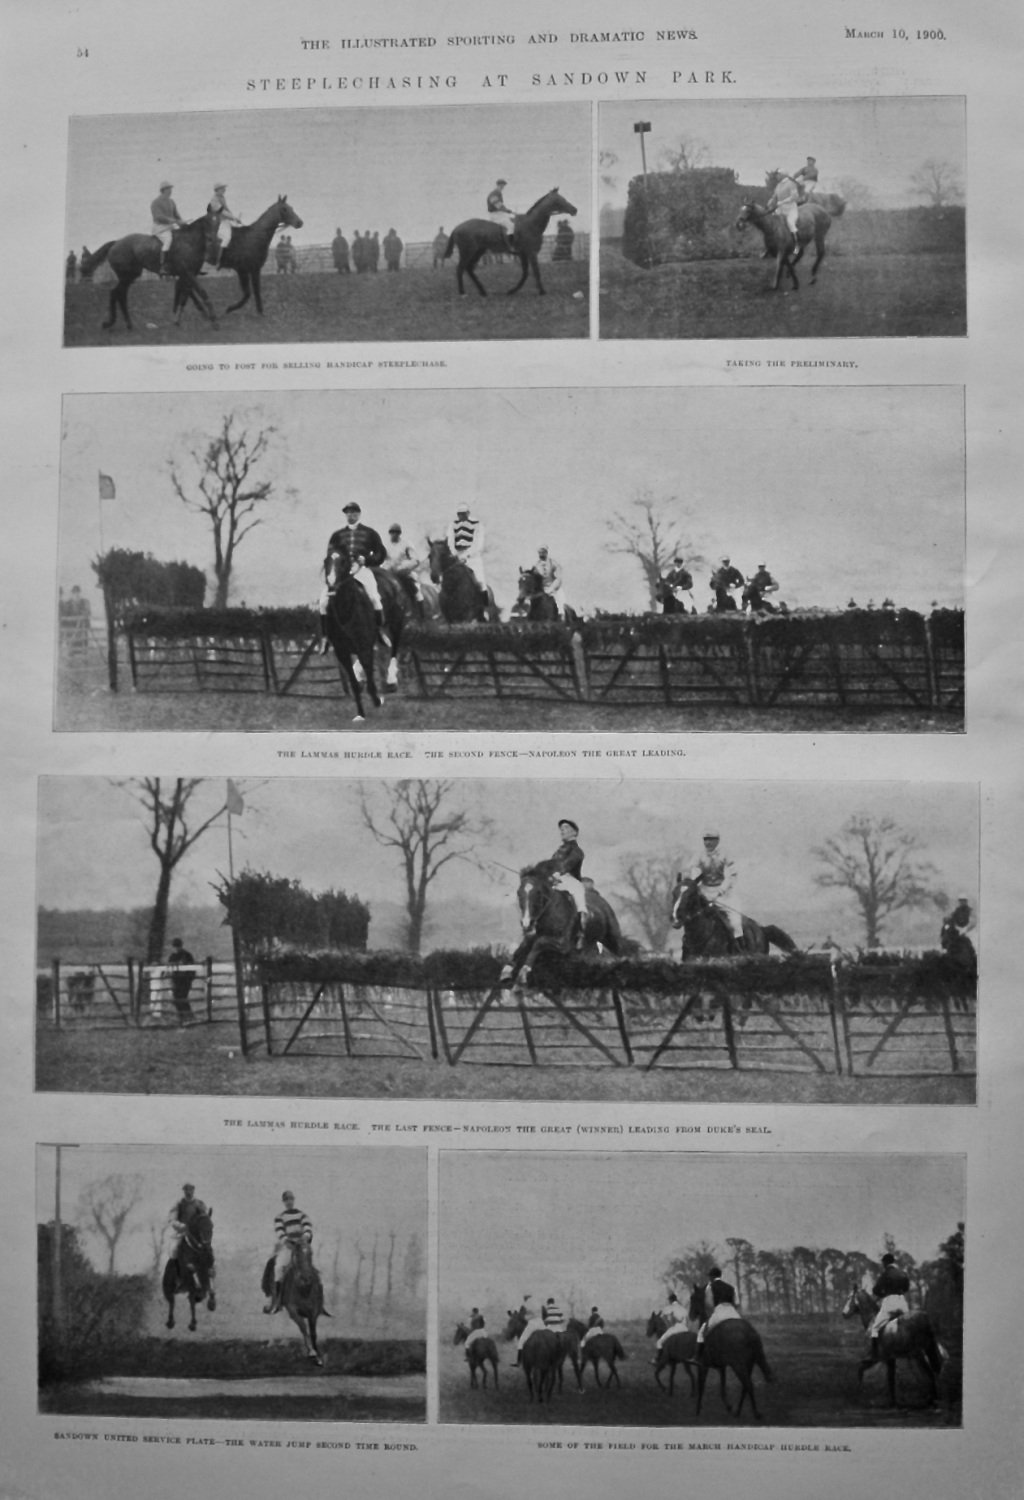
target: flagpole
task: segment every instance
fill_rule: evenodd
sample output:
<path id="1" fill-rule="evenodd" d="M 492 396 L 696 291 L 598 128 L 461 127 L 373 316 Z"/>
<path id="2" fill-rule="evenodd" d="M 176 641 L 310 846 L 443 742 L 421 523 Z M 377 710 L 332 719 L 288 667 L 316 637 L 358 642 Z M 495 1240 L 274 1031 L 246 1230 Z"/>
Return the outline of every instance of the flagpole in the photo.
<path id="1" fill-rule="evenodd" d="M 227 813 L 227 829 L 228 849 L 229 879 L 233 882 L 234 878 L 233 857 L 232 820 L 232 816 L 230 806 L 228 806 Z"/>

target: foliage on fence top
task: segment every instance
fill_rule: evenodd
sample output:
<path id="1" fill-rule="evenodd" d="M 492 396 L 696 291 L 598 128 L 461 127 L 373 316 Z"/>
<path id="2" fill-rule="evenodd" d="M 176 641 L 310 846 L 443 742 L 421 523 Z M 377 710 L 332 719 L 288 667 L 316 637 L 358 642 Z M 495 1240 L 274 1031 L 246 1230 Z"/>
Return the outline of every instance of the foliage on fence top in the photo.
<path id="1" fill-rule="evenodd" d="M 240 605 L 221 609 L 189 608 L 135 608 L 125 612 L 125 626 L 131 633 L 155 638 L 172 639 L 203 637 L 273 637 L 306 641 L 316 633 L 316 613 L 311 606 L 298 606 L 252 609 Z"/>
<path id="2" fill-rule="evenodd" d="M 412 988 L 487 988 L 498 981 L 505 958 L 487 949 L 457 950 L 437 950 L 424 956 L 395 951 L 347 953 L 295 949 L 260 956 L 257 966 L 258 977 L 265 982 L 345 983 Z"/>
<path id="3" fill-rule="evenodd" d="M 564 652 L 575 631 L 560 622 L 533 622 L 521 620 L 511 620 L 506 622 L 451 624 L 436 622 L 415 623 L 410 627 L 405 637 L 409 645 L 424 652 L 435 651 L 450 655 L 452 650 L 499 651 L 513 649 L 518 642 L 527 646 L 531 654 L 543 651 Z"/>
<path id="4" fill-rule="evenodd" d="M 330 949 L 338 958 L 339 950 L 366 950 L 371 911 L 365 903 L 342 892 L 330 890 L 315 894 L 305 889 L 298 881 L 259 872 L 245 871 L 231 879 L 223 879 L 216 892 L 226 912 L 226 919 L 236 933 L 246 957 L 262 956 L 285 944 Z"/>
<path id="5" fill-rule="evenodd" d="M 186 609 L 201 609 L 206 589 L 206 576 L 201 568 L 183 561 L 161 562 L 148 553 L 113 547 L 93 561 L 92 567 L 102 588 L 118 610 L 136 605 L 172 607 Z"/>

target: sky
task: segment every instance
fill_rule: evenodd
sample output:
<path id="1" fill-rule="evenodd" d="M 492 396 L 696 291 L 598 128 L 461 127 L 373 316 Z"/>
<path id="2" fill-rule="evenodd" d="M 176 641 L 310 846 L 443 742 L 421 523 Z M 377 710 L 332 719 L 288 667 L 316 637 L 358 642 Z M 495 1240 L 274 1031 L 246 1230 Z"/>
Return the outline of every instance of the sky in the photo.
<path id="1" fill-rule="evenodd" d="M 427 241 L 465 219 L 485 215 L 487 194 L 499 176 L 506 178 L 505 201 L 514 211 L 524 211 L 554 186 L 577 208 L 580 229 L 590 226 L 591 140 L 589 103 L 512 106 L 430 105 L 394 108 L 319 108 L 73 117 L 70 123 L 66 242 L 75 251 L 130 233 L 149 231 L 149 207 L 165 177 L 173 183 L 173 197 L 185 221 L 203 214 L 215 182 L 226 181 L 229 208 L 249 224 L 283 192 L 303 221 L 303 229 L 290 232 L 295 246 L 329 243 L 339 225 L 350 240 L 355 229 L 385 232 L 393 226 L 405 242 Z"/>
<path id="2" fill-rule="evenodd" d="M 273 450 L 259 472 L 276 483 L 262 523 L 240 544 L 231 602 L 289 605 L 315 600 L 326 539 L 343 521 L 342 504 L 357 498 L 365 522 L 384 535 L 394 520 L 422 551 L 426 534 L 440 535 L 467 498 L 485 529 L 488 578 L 504 611 L 513 603 L 519 571 L 545 543 L 564 568 L 566 599 L 581 610 L 636 611 L 648 606 L 639 563 L 609 552 L 608 520 L 648 495 L 678 528 L 697 582 L 696 601 L 705 608 L 710 562 L 725 552 L 747 577 L 765 560 L 790 607 L 844 607 L 849 597 L 927 610 L 932 602 L 962 606 L 964 595 L 964 420 L 962 387 L 788 387 L 373 391 L 328 391 L 178 394 L 69 395 L 64 399 L 58 583 L 82 586 L 101 620 L 102 605 L 90 564 L 103 548 L 125 547 L 210 568 L 213 550 L 207 520 L 184 507 L 169 483 L 169 459 L 194 476 L 188 454 L 203 447 L 230 411 L 252 432 L 274 426 Z M 116 499 L 98 500 L 100 471 L 115 481 Z"/>
<path id="3" fill-rule="evenodd" d="M 428 934 L 427 948 L 517 941 L 516 870 L 555 851 L 558 819 L 568 816 L 579 824 L 586 872 L 608 896 L 616 887 L 623 861 L 653 853 L 686 859 L 698 853 L 705 826 L 716 823 L 725 849 L 737 863 L 744 910 L 756 919 L 782 926 L 804 947 L 832 938 L 850 947 L 864 939 L 853 898 L 814 886 L 817 864 L 809 852 L 858 812 L 890 817 L 921 840 L 923 855 L 936 866 L 936 884 L 953 898 L 963 891 L 975 905 L 978 877 L 978 810 L 976 790 L 965 783 L 686 781 L 590 780 L 574 775 L 573 780 L 468 779 L 455 783 L 450 802 L 492 825 L 478 846 L 478 863 L 452 862 L 431 890 L 439 920 Z M 234 865 L 299 880 L 309 889 L 341 888 L 371 904 L 370 946 L 379 946 L 386 935 L 372 917 L 374 904 L 402 901 L 401 868 L 395 852 L 379 847 L 362 822 L 359 781 L 238 778 L 246 809 L 233 822 Z M 158 871 L 137 805 L 126 789 L 97 777 L 42 777 L 40 781 L 37 903 L 48 908 L 136 907 L 152 901 Z M 172 894 L 176 903 L 214 905 L 212 886 L 229 866 L 224 823 L 200 840 L 178 868 Z M 935 946 L 940 914 L 928 911 L 893 917 L 885 937 L 892 946 Z M 209 815 L 223 804 L 224 782 L 210 779 L 196 793 L 195 813 Z M 381 783 L 365 783 L 369 805 L 382 812 L 386 793 Z"/>
<path id="4" fill-rule="evenodd" d="M 965 1215 L 963 1159 L 952 1156 L 761 1154 L 641 1151 L 612 1153 L 462 1152 L 440 1153 L 440 1307 L 447 1314 L 479 1305 L 493 1328 L 529 1292 L 537 1304 L 553 1294 L 565 1305 L 573 1288 L 577 1308 L 597 1303 L 608 1316 L 636 1316 L 664 1301 L 661 1273 L 674 1255 L 705 1240 L 725 1255 L 727 1238 L 747 1238 L 756 1249 L 835 1248 L 881 1257 L 887 1232 L 917 1261 L 931 1259 Z"/>
<path id="5" fill-rule="evenodd" d="M 599 119 L 600 149 L 615 154 L 617 163 L 602 167 L 614 184 L 602 183 L 600 202 L 624 207 L 629 181 L 641 171 L 640 148 L 632 126 L 639 120 L 650 121 L 653 130 L 645 136 L 648 171 L 659 170 L 663 151 L 675 148 L 682 139 L 706 147 L 705 165 L 733 169 L 741 183 L 758 187 L 773 168 L 794 172 L 810 154 L 817 158 L 820 187 L 828 189 L 844 178 L 857 180 L 870 189 L 872 205 L 882 209 L 912 206 L 926 201 L 910 185 L 911 177 L 929 157 L 949 163 L 963 184 L 965 171 L 966 127 L 964 99 L 956 97 L 903 96 L 891 98 L 788 100 L 682 100 L 601 104 Z"/>

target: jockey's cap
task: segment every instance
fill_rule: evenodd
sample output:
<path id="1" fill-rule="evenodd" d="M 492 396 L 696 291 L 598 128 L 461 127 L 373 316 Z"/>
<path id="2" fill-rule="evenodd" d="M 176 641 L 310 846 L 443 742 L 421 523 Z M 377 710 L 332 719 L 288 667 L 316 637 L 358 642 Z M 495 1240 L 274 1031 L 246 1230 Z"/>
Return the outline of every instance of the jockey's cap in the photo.
<path id="1" fill-rule="evenodd" d="M 195 1191 L 195 1185 L 191 1183 L 187 1182 L 183 1186 L 183 1191 L 187 1192 L 191 1191 Z"/>
<path id="2" fill-rule="evenodd" d="M 760 569 L 764 569 L 768 566 L 764 561 L 757 563 L 757 567 Z"/>
<path id="3" fill-rule="evenodd" d="M 962 894 L 956 897 L 958 903 L 969 903 L 969 896 Z"/>
<path id="4" fill-rule="evenodd" d="M 471 506 L 467 503 L 460 503 L 457 507 L 457 514 L 469 514 Z"/>
<path id="5" fill-rule="evenodd" d="M 579 826 L 572 820 L 566 818 L 559 820 L 558 826 L 560 829 L 567 826 L 572 830 L 574 834 L 579 834 Z"/>
<path id="6" fill-rule="evenodd" d="M 497 178 L 496 185 L 500 187 L 507 185 L 507 180 L 502 178 Z"/>
<path id="7" fill-rule="evenodd" d="M 361 506 L 355 501 L 349 502 L 343 507 L 343 514 L 356 513 L 361 513 Z"/>
<path id="8" fill-rule="evenodd" d="M 712 1266 L 709 1271 L 709 1279 L 721 1278 L 722 1274 L 721 1269 L 716 1266 Z"/>
<path id="9" fill-rule="evenodd" d="M 213 191 L 222 191 L 226 190 L 227 183 L 223 182 L 215 182 Z"/>
<path id="10" fill-rule="evenodd" d="M 813 156 L 808 156 L 807 159 L 808 163 L 816 163 L 816 158 Z"/>
<path id="11" fill-rule="evenodd" d="M 396 535 L 401 533 L 402 528 L 398 523 L 394 523 L 389 528 L 389 535 Z"/>
<path id="12" fill-rule="evenodd" d="M 727 555 L 721 557 L 720 562 L 721 565 L 726 565 L 730 563 L 730 557 Z"/>
<path id="13" fill-rule="evenodd" d="M 167 180 L 163 180 L 160 184 L 160 191 L 170 190 L 173 186 L 171 182 Z"/>
<path id="14" fill-rule="evenodd" d="M 720 833 L 715 829 L 707 829 L 703 835 L 703 841 L 707 842 L 708 841 L 720 839 Z"/>
<path id="15" fill-rule="evenodd" d="M 895 1264 L 895 1256 L 891 1253 L 887 1253 L 882 1256 L 881 1261 L 883 1266 Z"/>
<path id="16" fill-rule="evenodd" d="M 282 1201 L 294 1200 L 294 1193 L 290 1190 L 285 1190 L 282 1194 Z"/>

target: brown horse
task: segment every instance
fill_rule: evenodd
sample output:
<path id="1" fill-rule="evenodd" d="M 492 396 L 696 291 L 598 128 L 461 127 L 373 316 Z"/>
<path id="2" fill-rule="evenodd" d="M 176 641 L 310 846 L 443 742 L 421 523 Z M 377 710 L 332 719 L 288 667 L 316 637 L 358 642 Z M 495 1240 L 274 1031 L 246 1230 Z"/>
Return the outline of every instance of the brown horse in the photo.
<path id="1" fill-rule="evenodd" d="M 587 915 L 583 925 L 582 935 L 578 933 L 576 908 L 571 895 L 552 884 L 555 872 L 551 860 L 522 868 L 517 894 L 523 938 L 502 974 L 503 982 L 518 977 L 527 982 L 537 957 L 544 952 L 571 953 L 578 934 L 585 954 L 596 955 L 602 951 L 617 957 L 624 955 L 623 937 L 616 914 L 605 898 L 590 885 L 586 886 Z"/>
<path id="2" fill-rule="evenodd" d="M 816 255 L 811 271 L 811 285 L 815 284 L 819 266 L 825 255 L 825 242 L 832 220 L 827 210 L 816 204 L 808 202 L 800 206 L 797 213 L 797 231 L 794 237 L 783 213 L 770 211 L 755 201 L 748 201 L 742 205 L 734 226 L 739 231 L 752 224 L 761 231 L 766 249 L 776 260 L 776 270 L 772 290 L 779 290 L 784 269 L 788 273 L 794 292 L 800 289 L 795 267 L 802 258 L 808 245 L 813 242 Z"/>
<path id="3" fill-rule="evenodd" d="M 227 313 L 240 309 L 248 302 L 251 294 L 255 302 L 257 313 L 262 315 L 261 274 L 273 235 L 279 227 L 302 228 L 303 222 L 288 202 L 285 195 L 281 195 L 252 224 L 234 227 L 229 241 L 222 251 L 219 262 L 220 268 L 233 270 L 237 273 L 242 294 L 239 300 L 226 308 Z"/>
<path id="4" fill-rule="evenodd" d="M 600 1371 L 600 1364 L 602 1360 L 607 1364 L 609 1372 L 604 1388 L 610 1388 L 613 1376 L 617 1385 L 621 1387 L 621 1380 L 616 1367 L 616 1360 L 624 1360 L 628 1357 L 616 1335 L 602 1330 L 590 1337 L 585 1337 L 581 1340 L 579 1352 L 580 1364 L 580 1389 L 588 1362 L 593 1365 L 597 1385 L 601 1388 Z"/>
<path id="5" fill-rule="evenodd" d="M 471 1388 L 477 1388 L 477 1370 L 481 1370 L 483 1387 L 487 1389 L 487 1364 L 491 1364 L 495 1389 L 499 1387 L 497 1349 L 493 1339 L 482 1334 L 466 1346 L 465 1357 L 469 1368 Z M 453 1342 L 456 1346 L 466 1341 L 469 1335 L 469 1331 L 466 1325 L 460 1321 L 456 1327 Z"/>
<path id="6" fill-rule="evenodd" d="M 128 292 L 144 271 L 171 276 L 175 281 L 173 311 L 175 322 L 179 323 L 184 306 L 191 301 L 210 322 L 216 325 L 216 316 L 209 298 L 196 279 L 204 261 L 209 225 L 208 215 L 204 215 L 174 232 L 161 268 L 161 244 L 155 235 L 136 233 L 106 242 L 82 264 L 83 279 L 89 279 L 105 259 L 115 274 L 116 283 L 110 294 L 107 319 L 101 324 L 105 330 L 114 327 L 119 311 L 128 330 L 133 328 L 128 306 Z"/>
<path id="7" fill-rule="evenodd" d="M 212 1213 L 195 1215 L 182 1235 L 175 1255 L 167 1260 L 162 1281 L 162 1290 L 169 1309 L 166 1325 L 169 1330 L 174 1328 L 174 1300 L 177 1295 L 184 1294 L 188 1299 L 190 1312 L 189 1331 L 196 1331 L 196 1306 L 205 1303 L 211 1313 L 216 1309 L 216 1298 L 211 1282 L 214 1261 Z"/>
<path id="8" fill-rule="evenodd" d="M 448 624 L 498 621 L 499 613 L 491 589 L 482 590 L 472 569 L 452 552 L 444 537 L 428 539 L 428 563 L 431 580 L 438 589 L 438 603 L 441 616 Z"/>
<path id="9" fill-rule="evenodd" d="M 862 1383 L 864 1374 L 877 1363 L 885 1363 L 890 1407 L 896 1405 L 895 1375 L 897 1359 L 906 1359 L 915 1366 L 926 1382 L 930 1406 L 936 1406 L 938 1397 L 937 1380 L 945 1360 L 945 1355 L 926 1312 L 917 1312 L 902 1315 L 886 1323 L 878 1336 L 878 1356 L 870 1355 L 858 1364 L 858 1386 Z M 843 1307 L 842 1314 L 845 1320 L 857 1315 L 866 1331 L 878 1311 L 878 1303 L 864 1288 L 853 1288 Z"/>
<path id="10" fill-rule="evenodd" d="M 555 188 L 543 196 L 522 215 L 516 215 L 512 253 L 520 260 L 521 278 L 509 291 L 508 296 L 517 293 L 526 281 L 531 269 L 540 296 L 545 294 L 539 271 L 538 257 L 549 220 L 556 213 L 574 215 L 578 212 Z M 486 290 L 477 277 L 474 269 L 487 252 L 500 253 L 509 250 L 504 229 L 494 221 L 476 218 L 459 223 L 450 234 L 443 259 L 451 258 L 454 250 L 458 249 L 457 280 L 459 296 L 465 295 L 464 277 L 468 275 L 481 296 L 487 296 Z"/>
<path id="11" fill-rule="evenodd" d="M 740 1317 L 726 1319 L 710 1330 L 697 1345 L 698 1361 L 698 1387 L 696 1413 L 700 1414 L 708 1369 L 719 1370 L 721 1396 L 727 1412 L 733 1414 L 727 1395 L 726 1374 L 730 1367 L 741 1382 L 741 1397 L 735 1412 L 737 1418 L 742 1412 L 744 1402 L 748 1398 L 756 1420 L 762 1419 L 756 1403 L 752 1377 L 755 1367 L 760 1369 L 767 1383 L 775 1380 L 765 1358 L 761 1337 L 749 1322 Z M 689 1316 L 691 1321 L 703 1320 L 705 1313 L 705 1287 L 694 1286 L 690 1297 Z"/>
<path id="12" fill-rule="evenodd" d="M 350 691 L 356 709 L 353 722 L 364 722 L 363 687 L 376 707 L 383 707 L 376 681 L 376 653 L 378 630 L 374 607 L 362 586 L 351 574 L 338 570 L 334 557 L 330 556 L 324 562 L 325 577 L 331 589 L 324 625 L 326 634 L 338 660 L 339 670 Z M 384 626 L 390 642 L 385 691 L 396 691 L 398 682 L 398 658 L 406 625 L 412 613 L 412 606 L 404 590 L 392 574 L 374 569 L 383 608 Z"/>
<path id="13" fill-rule="evenodd" d="M 659 1373 L 668 1365 L 669 1369 L 668 1395 L 673 1395 L 676 1369 L 681 1364 L 689 1376 L 691 1397 L 696 1394 L 697 1350 L 696 1332 L 680 1324 L 656 1350 L 654 1372 L 656 1383 L 664 1390 Z M 662 1313 L 653 1310 L 648 1320 L 646 1331 L 648 1337 L 660 1338 L 668 1329 L 668 1322 Z"/>
<path id="14" fill-rule="evenodd" d="M 747 916 L 742 917 L 743 937 L 742 946 L 734 936 L 727 918 L 704 895 L 699 881 L 680 878 L 674 887 L 671 908 L 671 923 L 674 928 L 683 930 L 682 960 L 741 954 L 767 954 L 773 947 L 787 953 L 795 952 L 797 944 L 782 928 L 769 924 L 763 926 Z"/>
<path id="15" fill-rule="evenodd" d="M 293 1246 L 291 1262 L 284 1274 L 281 1296 L 281 1305 L 299 1329 L 307 1358 L 322 1367 L 324 1362 L 319 1350 L 317 1335 L 317 1323 L 320 1317 L 331 1317 L 324 1305 L 323 1288 L 320 1275 L 313 1263 L 310 1246 L 301 1241 Z M 274 1288 L 274 1261 L 273 1256 L 265 1266 L 262 1282 L 263 1295 L 271 1296 Z"/>

